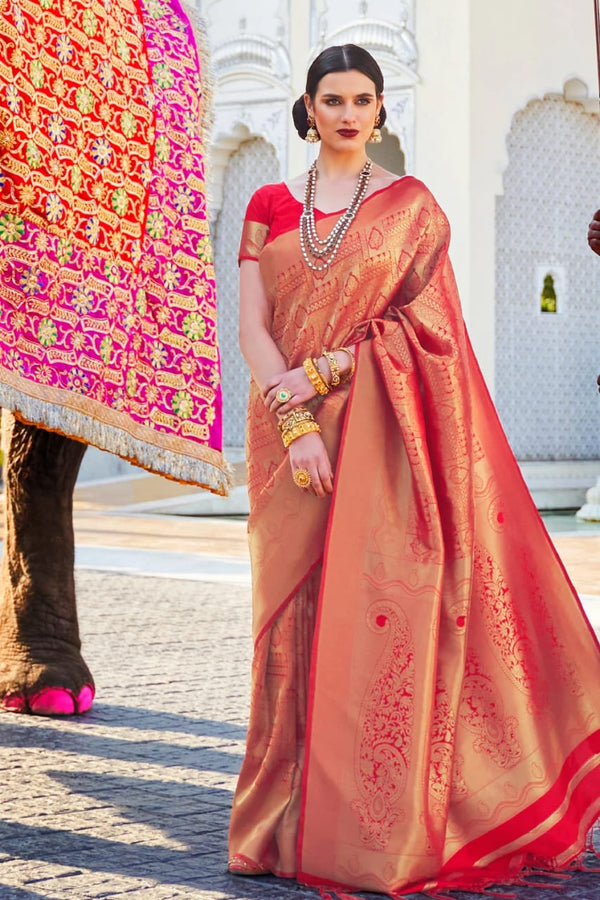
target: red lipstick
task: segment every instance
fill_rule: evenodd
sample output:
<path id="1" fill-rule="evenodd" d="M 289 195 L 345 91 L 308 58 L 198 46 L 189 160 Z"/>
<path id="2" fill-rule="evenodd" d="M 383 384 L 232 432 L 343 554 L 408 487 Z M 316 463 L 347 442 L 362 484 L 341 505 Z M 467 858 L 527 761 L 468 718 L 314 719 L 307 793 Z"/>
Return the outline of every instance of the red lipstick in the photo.
<path id="1" fill-rule="evenodd" d="M 354 137 L 360 132 L 356 129 L 340 129 L 336 132 L 343 137 L 350 138 Z"/>

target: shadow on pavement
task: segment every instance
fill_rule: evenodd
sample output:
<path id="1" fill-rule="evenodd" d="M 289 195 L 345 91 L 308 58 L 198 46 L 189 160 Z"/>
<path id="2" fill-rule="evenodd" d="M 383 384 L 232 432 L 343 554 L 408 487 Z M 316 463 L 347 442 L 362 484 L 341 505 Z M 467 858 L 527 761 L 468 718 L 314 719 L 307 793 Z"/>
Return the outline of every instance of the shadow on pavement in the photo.
<path id="1" fill-rule="evenodd" d="M 112 761 L 151 762 L 189 768 L 200 771 L 210 771 L 236 774 L 240 767 L 242 755 L 234 750 L 225 752 L 217 747 L 209 747 L 182 745 L 140 736 L 140 740 L 128 740 L 95 734 L 86 729 L 85 716 L 78 721 L 82 728 L 61 731 L 55 727 L 44 728 L 43 722 L 36 718 L 35 725 L 22 721 L 18 716 L 5 713 L 0 719 L 0 748 L 36 748 L 51 751 L 65 751 L 85 757 L 105 758 Z M 179 722 L 179 730 L 196 737 L 217 737 L 225 747 L 233 740 L 227 730 L 227 724 L 197 720 L 186 720 L 186 724 Z M 153 723 L 162 723 L 161 731 L 178 730 L 164 724 L 164 715 L 145 710 L 140 712 L 139 729 L 156 730 Z M 135 722 L 123 718 L 110 724 L 135 730 Z M 172 726 L 186 717 L 170 716 Z M 103 727 L 108 720 L 102 719 Z M 88 722 L 95 721 L 91 715 Z"/>

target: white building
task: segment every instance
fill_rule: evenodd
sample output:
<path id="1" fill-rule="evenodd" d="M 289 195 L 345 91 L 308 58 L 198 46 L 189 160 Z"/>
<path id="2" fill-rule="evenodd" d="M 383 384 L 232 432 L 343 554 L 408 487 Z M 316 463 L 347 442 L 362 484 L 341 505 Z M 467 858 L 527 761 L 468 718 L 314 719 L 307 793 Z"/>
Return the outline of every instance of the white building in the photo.
<path id="1" fill-rule="evenodd" d="M 367 47 L 378 60 L 386 79 L 385 102 L 388 116 L 383 143 L 369 151 L 390 170 L 415 174 L 430 187 L 450 218 L 453 235 L 451 251 L 471 338 L 510 441 L 531 485 L 537 468 L 557 486 L 579 485 L 578 495 L 563 496 L 564 505 L 582 502 L 584 489 L 600 474 L 600 401 L 594 384 L 600 368 L 600 261 L 586 245 L 588 219 L 600 204 L 600 162 L 597 72 L 593 0 L 308 0 L 195 0 L 207 25 L 212 59 L 215 117 L 209 158 L 212 229 L 218 285 L 219 325 L 223 364 L 226 446 L 242 446 L 248 376 L 237 347 L 237 251 L 245 206 L 253 190 L 263 183 L 287 179 L 306 168 L 313 151 L 295 134 L 290 115 L 292 102 L 303 93 L 308 62 L 325 46 L 353 41 Z M 556 312 L 541 310 L 544 285 L 549 309 L 556 294 Z"/>

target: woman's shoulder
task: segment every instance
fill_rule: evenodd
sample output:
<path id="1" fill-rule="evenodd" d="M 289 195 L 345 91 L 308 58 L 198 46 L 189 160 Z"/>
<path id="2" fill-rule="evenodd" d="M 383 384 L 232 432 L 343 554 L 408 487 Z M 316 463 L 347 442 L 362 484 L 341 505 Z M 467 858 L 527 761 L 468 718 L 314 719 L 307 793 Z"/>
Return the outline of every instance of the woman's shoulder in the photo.
<path id="1" fill-rule="evenodd" d="M 289 192 L 284 182 L 270 183 L 263 185 L 254 191 L 250 198 L 247 208 L 246 218 L 254 216 L 259 216 L 258 221 L 268 221 L 273 211 L 286 197 Z"/>

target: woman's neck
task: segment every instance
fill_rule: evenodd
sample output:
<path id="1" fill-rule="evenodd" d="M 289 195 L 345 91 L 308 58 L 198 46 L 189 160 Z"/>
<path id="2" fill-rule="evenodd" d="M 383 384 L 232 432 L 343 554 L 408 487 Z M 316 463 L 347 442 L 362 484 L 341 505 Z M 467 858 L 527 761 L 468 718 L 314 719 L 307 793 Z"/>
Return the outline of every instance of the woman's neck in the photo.
<path id="1" fill-rule="evenodd" d="M 358 177 L 368 158 L 364 151 L 353 153 L 328 153 L 325 148 L 321 148 L 317 161 L 317 170 L 320 178 L 328 180 L 355 179 Z"/>

